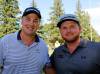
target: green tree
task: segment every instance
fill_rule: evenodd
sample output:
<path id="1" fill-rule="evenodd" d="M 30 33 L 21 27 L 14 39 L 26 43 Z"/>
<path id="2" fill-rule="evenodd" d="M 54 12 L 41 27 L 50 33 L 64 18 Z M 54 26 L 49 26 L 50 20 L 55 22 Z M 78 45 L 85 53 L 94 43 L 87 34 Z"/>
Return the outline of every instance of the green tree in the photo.
<path id="1" fill-rule="evenodd" d="M 49 19 L 50 23 L 46 24 L 45 24 L 43 29 L 45 33 L 46 34 L 44 34 L 46 38 L 45 37 L 46 41 L 50 47 L 52 47 L 53 50 L 54 46 L 54 45 L 56 41 L 59 41 L 61 44 L 62 40 L 59 33 L 58 28 L 56 27 L 59 17 L 64 14 L 63 7 L 62 9 L 63 4 L 62 6 L 62 0 L 54 0 L 53 7 L 51 7 L 50 20 Z"/>
<path id="2" fill-rule="evenodd" d="M 59 29 L 55 27 L 55 29 L 53 25 L 49 23 L 50 24 L 44 24 L 41 29 L 40 31 L 42 35 L 41 37 L 42 37 L 51 48 L 52 49 L 56 48 L 54 46 L 56 41 L 59 41 L 61 44 L 63 41 L 60 35 L 59 30 Z"/>
<path id="3" fill-rule="evenodd" d="M 18 5 L 18 1 L 16 0 L 3 0 L 1 1 L 0 2 L 0 17 L 1 15 L 0 19 L 0 23 L 1 21 L 0 26 L 0 37 L 4 36 L 6 34 L 14 32 L 17 30 L 16 26 L 17 22 L 15 22 L 19 19 L 16 17 L 19 12 L 20 14 L 20 11 Z"/>
<path id="4" fill-rule="evenodd" d="M 32 7 L 37 7 L 36 2 L 33 0 L 32 1 Z"/>
<path id="5" fill-rule="evenodd" d="M 62 0 L 54 0 L 53 7 L 51 7 L 51 11 L 52 10 L 50 14 L 50 20 L 53 25 L 56 25 L 57 22 L 59 17 L 63 14 L 64 14 L 63 7 L 62 9 L 63 3 L 62 5 Z"/>
<path id="6" fill-rule="evenodd" d="M 82 30 L 81 37 L 92 41 L 99 41 L 100 40 L 98 35 L 91 25 L 90 22 L 90 17 L 88 13 L 84 11 L 81 10 L 81 7 L 80 0 L 77 0 L 77 9 L 76 7 L 77 11 L 76 9 L 76 14 L 78 17 L 80 21 L 81 27 L 82 25 Z"/>

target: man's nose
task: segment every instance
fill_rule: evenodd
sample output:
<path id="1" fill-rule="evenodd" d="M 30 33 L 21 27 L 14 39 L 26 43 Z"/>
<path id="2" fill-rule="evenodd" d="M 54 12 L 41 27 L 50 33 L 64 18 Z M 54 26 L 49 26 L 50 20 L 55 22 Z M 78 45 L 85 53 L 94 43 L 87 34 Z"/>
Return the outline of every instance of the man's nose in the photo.
<path id="1" fill-rule="evenodd" d="M 70 32 L 71 30 L 72 29 L 67 29 L 67 32 Z"/>
<path id="2" fill-rule="evenodd" d="M 32 21 L 31 20 L 29 24 L 32 26 L 36 24 Z"/>

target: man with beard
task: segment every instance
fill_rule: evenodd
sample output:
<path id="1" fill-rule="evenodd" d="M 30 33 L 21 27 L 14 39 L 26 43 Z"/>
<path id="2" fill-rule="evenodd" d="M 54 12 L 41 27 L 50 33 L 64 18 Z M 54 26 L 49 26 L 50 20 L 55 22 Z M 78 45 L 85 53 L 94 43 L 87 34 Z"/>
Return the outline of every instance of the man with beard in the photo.
<path id="1" fill-rule="evenodd" d="M 93 42 L 86 40 L 80 38 L 81 28 L 81 26 L 79 20 L 76 16 L 77 15 L 70 14 L 66 14 L 62 16 L 61 16 L 59 21 L 57 25 L 58 29 L 59 28 L 61 35 L 65 42 L 64 44 L 55 49 L 53 53 L 50 58 L 51 60 L 51 62 L 53 66 L 57 73 L 58 74 L 100 74 L 100 43 Z"/>

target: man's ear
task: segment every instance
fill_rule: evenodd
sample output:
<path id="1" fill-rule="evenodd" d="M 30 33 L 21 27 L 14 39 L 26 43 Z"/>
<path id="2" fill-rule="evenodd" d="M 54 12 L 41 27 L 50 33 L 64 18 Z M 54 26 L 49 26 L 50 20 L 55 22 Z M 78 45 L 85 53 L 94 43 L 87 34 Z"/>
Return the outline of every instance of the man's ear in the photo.
<path id="1" fill-rule="evenodd" d="M 20 24 L 19 22 L 20 26 L 18 27 L 22 28 L 22 19 L 20 19 Z"/>

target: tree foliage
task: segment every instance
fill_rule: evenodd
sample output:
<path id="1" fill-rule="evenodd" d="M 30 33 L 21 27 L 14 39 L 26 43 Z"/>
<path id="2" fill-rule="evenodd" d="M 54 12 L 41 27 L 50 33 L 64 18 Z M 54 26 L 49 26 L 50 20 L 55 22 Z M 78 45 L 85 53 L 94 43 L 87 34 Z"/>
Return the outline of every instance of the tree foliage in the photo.
<path id="1" fill-rule="evenodd" d="M 53 11 L 50 13 L 50 21 L 49 19 L 50 22 L 49 23 L 44 25 L 41 27 L 41 31 L 40 31 L 42 34 L 42 36 L 49 46 L 50 46 L 53 50 L 55 42 L 58 41 L 61 43 L 63 42 L 62 38 L 60 36 L 59 30 L 56 26 L 58 20 L 61 15 L 63 15 L 64 12 L 62 8 L 63 4 L 62 6 L 62 1 L 60 0 L 54 0 L 53 6 L 51 10 Z"/>
<path id="2" fill-rule="evenodd" d="M 63 14 L 64 14 L 63 8 L 61 7 L 63 7 L 62 0 L 53 0 L 54 2 L 52 7 L 51 8 L 52 12 L 51 10 L 50 16 L 50 20 L 53 25 L 56 25 L 57 22 L 59 17 Z"/>
<path id="3" fill-rule="evenodd" d="M 37 5 L 35 1 L 33 0 L 32 1 L 32 7 L 37 7 Z"/>
<path id="4" fill-rule="evenodd" d="M 82 25 L 82 30 L 81 37 L 92 41 L 99 41 L 100 40 L 98 35 L 94 29 L 93 28 L 91 24 L 90 23 L 90 17 L 88 13 L 84 11 L 81 10 L 80 0 L 77 0 L 77 9 L 76 7 L 77 11 L 76 9 L 76 14 L 78 18 L 80 21 L 81 27 Z"/>
<path id="5" fill-rule="evenodd" d="M 1 0 L 0 3 L 0 37 L 4 36 L 6 34 L 14 32 L 17 30 L 16 24 L 18 23 L 16 22 L 18 18 L 16 17 L 19 12 L 20 14 L 20 11 L 18 5 L 18 1 L 16 0 Z"/>

